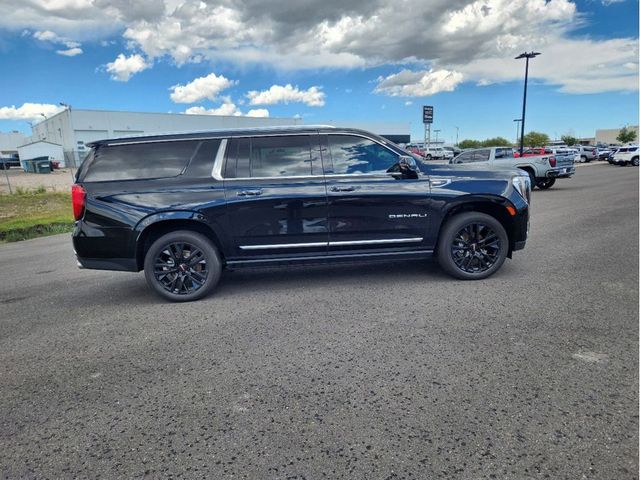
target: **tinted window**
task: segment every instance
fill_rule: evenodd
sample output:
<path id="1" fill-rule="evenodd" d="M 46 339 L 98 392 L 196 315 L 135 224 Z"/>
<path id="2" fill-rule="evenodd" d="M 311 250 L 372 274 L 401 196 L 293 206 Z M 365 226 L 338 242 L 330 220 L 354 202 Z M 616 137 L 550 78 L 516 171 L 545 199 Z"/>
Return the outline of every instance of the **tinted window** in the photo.
<path id="1" fill-rule="evenodd" d="M 473 152 L 465 152 L 456 157 L 455 162 L 456 163 L 467 163 L 473 161 Z"/>
<path id="2" fill-rule="evenodd" d="M 377 143 L 362 137 L 342 135 L 329 135 L 329 144 L 332 158 L 334 174 L 354 174 L 385 173 L 398 163 L 398 155 Z"/>
<path id="3" fill-rule="evenodd" d="M 250 160 L 250 177 L 301 176 L 312 175 L 312 166 L 309 136 L 282 136 L 280 137 L 256 137 L 251 139 Z"/>
<path id="4" fill-rule="evenodd" d="M 474 162 L 477 162 L 488 161 L 490 157 L 490 153 L 491 153 L 490 149 L 481 149 L 483 150 L 478 150 L 474 152 L 473 159 Z"/>
<path id="5" fill-rule="evenodd" d="M 173 141 L 111 146 L 101 146 L 96 149 L 93 160 L 87 167 L 83 180 L 88 182 L 97 181 L 140 179 L 146 179 L 177 176 L 184 170 L 199 144 L 197 141 Z"/>
<path id="6" fill-rule="evenodd" d="M 498 159 L 509 159 L 513 158 L 513 152 L 512 148 L 496 148 L 495 154 L 495 158 Z"/>
<path id="7" fill-rule="evenodd" d="M 284 136 L 241 138 L 230 139 L 227 149 L 227 157 L 224 176 L 228 178 L 284 177 L 316 175 L 321 174 L 321 165 L 319 159 L 312 158 L 310 146 L 310 136 Z"/>

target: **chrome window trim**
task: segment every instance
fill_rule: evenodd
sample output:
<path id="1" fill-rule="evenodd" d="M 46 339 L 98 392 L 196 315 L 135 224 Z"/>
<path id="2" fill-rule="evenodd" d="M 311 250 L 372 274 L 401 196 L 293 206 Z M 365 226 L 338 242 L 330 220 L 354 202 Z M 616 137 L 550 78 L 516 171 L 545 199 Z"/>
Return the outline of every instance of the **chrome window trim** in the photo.
<path id="1" fill-rule="evenodd" d="M 222 166 L 224 161 L 224 157 L 226 152 L 228 138 L 222 138 L 220 143 L 214 162 L 211 175 L 215 180 L 221 181 L 223 180 L 222 173 Z"/>
<path id="2" fill-rule="evenodd" d="M 315 179 L 341 177 L 343 176 L 348 177 L 373 178 L 377 177 L 382 178 L 393 176 L 393 173 L 365 173 L 361 174 L 333 173 L 328 174 L 324 173 L 315 175 L 287 176 L 261 177 L 246 177 L 226 178 L 221 175 L 222 165 L 219 165 L 220 178 L 212 177 L 218 180 L 231 181 L 270 180 L 286 180 Z M 334 135 L 353 136 L 363 138 L 373 142 L 387 149 L 395 155 L 399 157 L 400 155 L 384 143 L 363 134 L 350 132 L 330 132 L 326 133 L 322 132 L 314 135 Z M 312 136 L 312 133 L 291 133 L 285 132 L 283 133 L 278 133 L 258 135 L 234 135 L 229 138 L 243 138 L 266 137 L 289 136 Z M 223 152 L 221 162 L 225 161 Z M 218 154 L 215 161 L 218 162 Z M 422 176 L 421 171 L 417 175 Z M 216 166 L 214 161 L 214 170 Z M 226 151 L 226 144 L 224 149 Z"/>
<path id="3" fill-rule="evenodd" d="M 368 240 L 338 241 L 318 242 L 280 244 L 247 245 L 239 246 L 240 250 L 258 250 L 271 249 L 294 248 L 326 247 L 341 246 L 371 245 L 397 243 L 417 243 L 423 241 L 423 237 L 410 237 L 412 238 L 390 239 Z"/>

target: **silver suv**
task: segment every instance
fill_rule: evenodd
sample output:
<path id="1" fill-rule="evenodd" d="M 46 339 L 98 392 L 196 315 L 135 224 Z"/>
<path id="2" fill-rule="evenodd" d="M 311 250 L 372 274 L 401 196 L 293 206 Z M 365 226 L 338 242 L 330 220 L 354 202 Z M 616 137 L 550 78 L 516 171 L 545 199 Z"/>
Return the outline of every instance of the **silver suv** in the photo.
<path id="1" fill-rule="evenodd" d="M 577 155 L 579 155 L 580 160 L 578 161 L 588 163 L 592 160 L 598 160 L 598 148 L 591 146 L 579 145 L 575 145 L 570 148 L 577 150 Z"/>

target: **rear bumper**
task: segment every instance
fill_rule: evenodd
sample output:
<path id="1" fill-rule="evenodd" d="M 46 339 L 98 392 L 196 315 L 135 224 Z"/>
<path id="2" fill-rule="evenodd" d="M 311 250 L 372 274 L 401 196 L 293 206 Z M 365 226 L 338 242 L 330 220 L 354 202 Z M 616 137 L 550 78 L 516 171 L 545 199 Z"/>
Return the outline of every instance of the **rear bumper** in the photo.
<path id="1" fill-rule="evenodd" d="M 111 258 L 107 259 L 101 258 L 84 258 L 76 256 L 78 267 L 82 269 L 90 269 L 107 270 L 124 271 L 137 272 L 138 270 L 135 259 L 125 258 Z"/>
<path id="2" fill-rule="evenodd" d="M 547 171 L 546 176 L 549 178 L 568 178 L 575 174 L 575 167 L 571 166 L 572 167 L 562 167 Z"/>

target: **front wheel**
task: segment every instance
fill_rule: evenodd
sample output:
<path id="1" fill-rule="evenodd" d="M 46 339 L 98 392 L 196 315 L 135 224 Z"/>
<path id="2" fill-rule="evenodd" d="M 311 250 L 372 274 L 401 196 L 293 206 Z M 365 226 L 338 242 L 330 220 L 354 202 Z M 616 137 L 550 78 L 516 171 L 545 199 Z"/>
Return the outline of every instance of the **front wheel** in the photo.
<path id="1" fill-rule="evenodd" d="M 431 154 L 427 154 L 425 158 L 428 160 L 431 160 L 432 159 L 432 155 Z"/>
<path id="2" fill-rule="evenodd" d="M 551 188 L 555 183 L 556 179 L 554 178 L 545 178 L 537 181 L 536 186 L 542 190 L 545 190 Z"/>
<path id="3" fill-rule="evenodd" d="M 144 272 L 148 285 L 160 296 L 170 301 L 180 302 L 197 300 L 211 292 L 218 282 L 221 274 L 222 263 L 215 247 L 204 235 L 191 231 L 181 230 L 166 234 L 154 241 L 147 252 L 144 263 Z"/>
<path id="4" fill-rule="evenodd" d="M 631 164 L 634 166 L 638 167 L 640 164 L 639 157 L 635 157 L 631 160 Z"/>
<path id="5" fill-rule="evenodd" d="M 474 280 L 486 278 L 496 272 L 502 265 L 507 255 L 509 247 L 509 241 L 506 231 L 500 222 L 490 215 L 478 212 L 469 212 L 453 216 L 444 226 L 440 235 L 437 254 L 440 266 L 448 273 L 456 278 L 466 280 Z"/>

